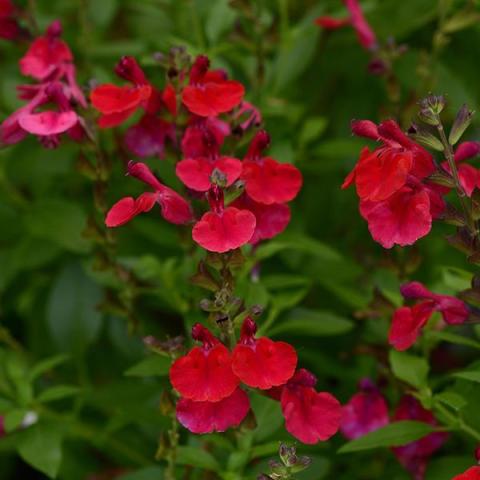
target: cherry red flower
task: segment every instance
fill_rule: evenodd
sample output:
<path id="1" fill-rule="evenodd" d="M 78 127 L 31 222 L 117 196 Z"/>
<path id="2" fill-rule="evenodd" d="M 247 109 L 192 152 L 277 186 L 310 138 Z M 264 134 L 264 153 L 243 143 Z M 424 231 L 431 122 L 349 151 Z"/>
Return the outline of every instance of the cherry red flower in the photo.
<path id="1" fill-rule="evenodd" d="M 151 187 L 155 191 L 142 193 L 137 199 L 130 197 L 123 198 L 113 205 L 107 214 L 105 222 L 108 227 L 118 227 L 128 222 L 140 213 L 150 211 L 157 202 L 161 208 L 161 212 L 164 219 L 171 223 L 178 224 L 185 224 L 192 220 L 193 216 L 189 203 L 175 191 L 164 185 L 155 177 L 147 165 L 143 163 L 130 162 L 128 166 L 128 174 L 137 178 Z"/>
<path id="2" fill-rule="evenodd" d="M 402 465 L 410 472 L 415 480 L 423 480 L 428 462 L 431 455 L 443 445 L 449 436 L 446 432 L 434 432 L 416 441 L 400 447 L 393 448 L 393 452 Z M 393 420 L 397 421 L 404 420 L 413 420 L 423 422 L 437 427 L 438 423 L 430 411 L 424 409 L 418 401 L 414 397 L 406 395 L 401 400 L 394 414 Z"/>
<path id="3" fill-rule="evenodd" d="M 209 71 L 210 62 L 206 56 L 201 55 L 197 57 L 190 71 L 190 83 L 183 89 L 182 96 L 182 100 L 184 104 L 190 112 L 202 117 L 216 116 L 222 113 L 228 112 L 241 103 L 245 92 L 243 86 L 240 82 L 227 79 L 223 71 Z"/>
<path id="4" fill-rule="evenodd" d="M 339 428 L 343 409 L 337 399 L 327 392 L 315 392 L 316 377 L 305 369 L 299 369 L 283 388 L 280 397 L 282 412 L 285 418 L 285 424 L 288 432 L 303 443 L 310 444 L 315 444 L 319 441 L 325 441 L 335 434 Z"/>
<path id="5" fill-rule="evenodd" d="M 302 176 L 299 170 L 291 164 L 282 164 L 270 157 L 263 157 L 262 152 L 268 147 L 270 140 L 269 135 L 263 130 L 258 132 L 253 139 L 243 163 L 243 170 L 241 178 L 245 183 L 245 189 L 249 197 L 259 203 L 270 205 L 276 203 L 283 203 L 288 202 L 294 199 L 298 193 L 302 185 Z"/>
<path id="6" fill-rule="evenodd" d="M 15 40 L 21 35 L 21 30 L 15 17 L 15 7 L 11 0 L 0 0 L 0 38 L 7 40 Z"/>
<path id="7" fill-rule="evenodd" d="M 257 329 L 255 322 L 248 316 L 243 323 L 240 340 L 233 351 L 232 358 L 232 368 L 234 373 L 242 382 L 251 387 L 255 387 L 264 390 L 285 384 L 294 374 L 297 363 L 297 355 L 295 350 L 292 346 L 285 342 L 279 341 L 276 342 L 266 337 L 255 338 L 256 329 Z"/>
<path id="8" fill-rule="evenodd" d="M 250 402 L 246 393 L 241 388 L 236 388 L 231 395 L 216 402 L 198 401 L 182 398 L 177 402 L 176 411 L 177 418 L 180 423 L 191 432 L 198 434 L 203 434 L 215 432 L 223 432 L 232 427 L 238 426 L 246 416 L 250 408 Z"/>
<path id="9" fill-rule="evenodd" d="M 343 406 L 342 413 L 342 417 L 340 429 L 342 434 L 348 439 L 355 439 L 380 428 L 388 424 L 389 420 L 388 406 L 384 398 L 376 386 L 369 379 L 365 379 L 360 382 L 360 391 L 352 396 L 346 405 Z"/>
<path id="10" fill-rule="evenodd" d="M 256 245 L 260 241 L 272 238 L 284 231 L 290 221 L 291 215 L 290 208 L 285 204 L 273 204 L 267 205 L 256 202 L 247 196 L 247 194 L 244 194 L 231 205 L 241 209 L 248 210 L 254 214 L 256 219 L 256 225 L 254 233 L 249 242 Z"/>
<path id="11" fill-rule="evenodd" d="M 193 228 L 192 233 L 193 240 L 206 250 L 221 253 L 241 247 L 250 241 L 255 230 L 256 220 L 254 214 L 247 210 L 242 210 L 232 206 L 224 207 L 223 191 L 215 184 L 208 193 L 211 210 L 203 215 Z"/>
<path id="12" fill-rule="evenodd" d="M 223 143 L 226 136 L 230 135 L 230 128 L 229 124 L 214 117 L 208 117 L 204 118 L 195 116 L 191 116 L 190 123 L 183 136 L 181 145 L 182 153 L 185 158 L 207 157 L 213 154 L 219 154 L 219 150 Z"/>
<path id="13" fill-rule="evenodd" d="M 456 476 L 451 480 L 480 480 L 480 467 L 478 466 L 473 466 L 461 474 L 460 474 Z"/>
<path id="14" fill-rule="evenodd" d="M 232 370 L 232 359 L 229 350 L 203 326 L 197 323 L 192 327 L 192 338 L 202 343 L 201 347 L 195 347 L 186 355 L 181 357 L 174 362 L 170 370 L 170 380 L 173 387 L 179 392 L 182 397 L 199 402 L 217 402 L 228 397 L 233 394 L 240 382 Z"/>
<path id="15" fill-rule="evenodd" d="M 97 87 L 92 91 L 90 96 L 93 106 L 102 114 L 98 121 L 100 128 L 107 128 L 116 126 L 122 123 L 132 115 L 139 107 L 148 108 L 148 102 L 152 95 L 152 88 L 146 78 L 144 73 L 134 58 L 126 56 L 121 59 L 115 70 L 118 75 L 132 84 L 120 87 L 113 84 L 104 84 Z"/>
<path id="16" fill-rule="evenodd" d="M 323 28 L 327 30 L 336 30 L 343 27 L 351 24 L 350 18 L 336 18 L 329 16 L 322 16 L 315 19 L 315 23 Z"/>
<path id="17" fill-rule="evenodd" d="M 400 290 L 404 298 L 409 299 L 418 300 L 421 302 L 411 307 L 402 307 L 396 310 L 393 317 L 389 335 L 389 343 L 398 350 L 405 350 L 413 345 L 431 316 L 436 311 L 441 313 L 444 321 L 449 324 L 463 324 L 468 317 L 469 311 L 464 302 L 452 296 L 436 294 L 430 291 L 423 285 L 419 282 L 411 282 L 403 285 Z"/>

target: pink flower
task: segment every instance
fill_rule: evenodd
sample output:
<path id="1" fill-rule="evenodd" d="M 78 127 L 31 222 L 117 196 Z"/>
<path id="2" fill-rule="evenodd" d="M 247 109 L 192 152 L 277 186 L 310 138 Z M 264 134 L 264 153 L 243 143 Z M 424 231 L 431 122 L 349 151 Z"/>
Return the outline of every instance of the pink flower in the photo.
<path id="1" fill-rule="evenodd" d="M 389 422 L 388 406 L 384 398 L 376 386 L 368 379 L 363 379 L 360 384 L 360 392 L 354 394 L 347 404 L 342 408 L 342 419 L 340 429 L 343 435 L 348 439 L 355 439 L 380 428 L 388 424 Z"/>
<path id="2" fill-rule="evenodd" d="M 128 166 L 128 174 L 137 178 L 151 187 L 155 191 L 142 193 L 137 199 L 130 197 L 123 198 L 111 207 L 107 214 L 105 222 L 108 227 L 118 227 L 128 222 L 140 213 L 150 211 L 157 202 L 160 205 L 163 218 L 171 223 L 178 224 L 185 224 L 192 220 L 193 216 L 190 206 L 186 200 L 173 190 L 161 183 L 153 174 L 146 164 L 130 162 Z"/>
<path id="3" fill-rule="evenodd" d="M 288 202 L 294 199 L 298 193 L 302 185 L 302 177 L 300 171 L 292 165 L 280 163 L 270 157 L 263 157 L 262 152 L 268 147 L 270 140 L 269 135 L 263 130 L 258 132 L 252 141 L 243 164 L 243 170 L 241 178 L 245 183 L 245 189 L 249 197 L 259 203 L 270 205 L 276 203 L 283 203 Z"/>
<path id="4" fill-rule="evenodd" d="M 19 26 L 15 17 L 15 8 L 11 0 L 0 0 L 0 38 L 7 40 L 15 40 L 21 35 L 21 30 Z"/>
<path id="5" fill-rule="evenodd" d="M 377 46 L 376 35 L 368 23 L 364 16 L 358 0 L 342 0 L 349 12 L 349 17 L 337 19 L 329 16 L 318 17 L 315 21 L 316 24 L 328 30 L 335 30 L 351 24 L 357 34 L 358 40 L 362 47 L 368 50 L 374 50 Z"/>
<path id="6" fill-rule="evenodd" d="M 210 203 L 211 211 L 205 213 L 195 225 L 192 231 L 193 240 L 206 250 L 221 253 L 241 247 L 250 241 L 255 230 L 256 220 L 254 215 L 249 210 L 241 210 L 232 206 L 224 207 L 223 191 L 215 184 L 207 194 Z"/>
<path id="7" fill-rule="evenodd" d="M 324 392 L 317 393 L 314 389 L 316 377 L 305 369 L 299 369 L 282 389 L 280 401 L 287 431 L 300 441 L 307 444 L 314 444 L 328 439 L 338 431 L 342 415 L 340 403 L 331 394 Z"/>
<path id="8" fill-rule="evenodd" d="M 37 38 L 31 45 L 28 51 L 20 61 L 20 69 L 23 75 L 30 76 L 41 81 L 45 80 L 58 70 L 62 70 L 65 64 L 69 64 L 73 62 L 73 56 L 67 44 L 60 39 L 62 32 L 62 28 L 61 23 L 57 20 L 48 27 L 45 35 Z"/>
<path id="9" fill-rule="evenodd" d="M 83 121 L 73 109 L 65 94 L 63 85 L 57 81 L 45 84 L 36 94 L 29 103 L 12 114 L 0 125 L 0 139 L 2 143 L 7 144 L 18 143 L 29 133 L 37 136 L 46 148 L 56 148 L 60 142 L 60 134 L 67 133 L 75 140 L 81 140 L 83 136 Z M 50 110 L 36 111 L 39 107 L 51 103 L 56 105 L 59 110 Z"/>
<path id="10" fill-rule="evenodd" d="M 266 337 L 256 339 L 255 335 L 257 328 L 255 322 L 248 316 L 243 323 L 240 340 L 233 351 L 232 358 L 232 369 L 235 374 L 242 382 L 251 387 L 255 387 L 264 390 L 285 384 L 294 374 L 297 363 L 297 355 L 295 350 L 290 344 L 279 341 L 275 342 Z"/>
<path id="11" fill-rule="evenodd" d="M 226 79 L 226 75 L 221 71 L 209 71 L 209 67 L 210 63 L 207 57 L 202 55 L 197 57 L 190 71 L 190 84 L 184 88 L 182 94 L 182 100 L 184 104 L 191 113 L 203 117 L 217 116 L 219 114 L 228 112 L 241 103 L 245 92 L 243 85 L 239 82 Z"/>
<path id="12" fill-rule="evenodd" d="M 395 455 L 400 462 L 413 476 L 414 480 L 423 480 L 425 473 L 427 464 L 430 456 L 444 444 L 448 437 L 447 432 L 436 432 L 428 435 L 416 441 L 400 447 L 396 447 L 392 449 Z M 435 426 L 439 425 L 430 411 L 423 408 L 415 398 L 407 395 L 402 398 L 398 406 L 394 415 L 394 420 L 411 420 L 420 421 Z"/>
<path id="13" fill-rule="evenodd" d="M 444 321 L 449 324 L 463 324 L 468 317 L 469 311 L 464 302 L 452 296 L 435 294 L 431 292 L 423 285 L 419 282 L 411 282 L 406 284 L 402 285 L 401 290 L 403 297 L 407 299 L 420 300 L 420 302 L 412 307 L 402 307 L 396 310 L 393 317 L 389 335 L 389 343 L 396 349 L 400 351 L 405 350 L 413 345 L 431 316 L 436 311 L 441 313 Z"/>
<path id="14" fill-rule="evenodd" d="M 186 428 L 190 431 L 197 434 L 203 434 L 215 432 L 223 432 L 232 427 L 238 426 L 246 416 L 250 408 L 250 402 L 246 393 L 241 388 L 236 388 L 231 395 L 216 402 L 198 401 L 182 398 L 177 402 L 176 413 L 178 421 Z"/>

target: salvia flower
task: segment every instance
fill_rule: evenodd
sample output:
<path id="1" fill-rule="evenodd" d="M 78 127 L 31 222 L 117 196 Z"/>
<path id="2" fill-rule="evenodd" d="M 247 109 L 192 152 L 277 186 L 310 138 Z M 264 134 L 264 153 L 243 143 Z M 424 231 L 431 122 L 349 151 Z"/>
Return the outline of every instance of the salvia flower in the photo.
<path id="1" fill-rule="evenodd" d="M 297 355 L 295 349 L 287 343 L 279 341 L 275 342 L 266 337 L 255 338 L 256 329 L 257 329 L 255 322 L 248 316 L 243 323 L 240 340 L 233 351 L 232 362 L 232 367 L 233 371 L 242 382 L 249 386 L 264 390 L 285 384 L 293 375 L 295 371 L 297 363 Z"/>
<path id="2" fill-rule="evenodd" d="M 108 227 L 117 227 L 125 224 L 141 213 L 150 211 L 156 203 L 161 207 L 161 212 L 164 219 L 171 223 L 178 224 L 185 224 L 192 220 L 193 216 L 189 203 L 175 191 L 161 183 L 154 175 L 146 164 L 142 163 L 136 163 L 131 161 L 128 166 L 128 175 L 135 177 L 152 188 L 154 192 L 145 192 L 135 199 L 132 197 L 124 197 L 112 206 L 106 217 L 105 222 Z"/>
<path id="3" fill-rule="evenodd" d="M 316 381 L 315 375 L 304 369 L 299 369 L 282 389 L 280 401 L 287 431 L 303 443 L 312 444 L 327 440 L 337 432 L 339 428 L 343 409 L 337 399 L 327 392 L 317 392 L 314 388 Z"/>
<path id="4" fill-rule="evenodd" d="M 190 70 L 189 81 L 189 85 L 184 88 L 182 94 L 182 99 L 183 103 L 190 112 L 201 117 L 205 117 L 216 116 L 230 111 L 241 103 L 245 92 L 243 85 L 239 81 L 228 80 L 225 73 L 220 70 L 209 70 L 210 62 L 206 56 L 200 55 L 196 59 Z"/>
<path id="5" fill-rule="evenodd" d="M 343 406 L 340 430 L 343 435 L 348 439 L 354 439 L 385 426 L 389 423 L 389 416 L 387 403 L 376 385 L 370 379 L 364 379 L 359 383 L 360 391 L 352 396 L 346 405 Z"/>
<path id="6" fill-rule="evenodd" d="M 335 30 L 343 27 L 347 25 L 351 25 L 357 33 L 358 41 L 362 47 L 368 50 L 373 50 L 377 48 L 377 41 L 375 33 L 365 18 L 359 2 L 358 0 L 342 0 L 349 12 L 349 16 L 344 18 L 336 18 L 328 16 L 323 16 L 316 19 L 315 23 L 323 28 L 330 30 Z"/>
<path id="7" fill-rule="evenodd" d="M 202 247 L 209 251 L 221 253 L 236 249 L 248 243 L 252 237 L 255 230 L 256 222 L 255 215 L 248 210 L 244 210 L 231 206 L 225 207 L 224 200 L 224 194 L 222 188 L 217 185 L 213 185 L 207 194 L 210 206 L 210 211 L 205 213 L 193 228 L 192 233 L 193 240 Z"/>
<path id="8" fill-rule="evenodd" d="M 448 437 L 448 433 L 444 432 L 434 432 L 416 441 L 400 447 L 393 448 L 393 452 L 399 461 L 412 475 L 415 480 L 423 480 L 428 462 L 431 455 L 443 445 Z M 413 420 L 423 422 L 437 427 L 438 423 L 432 413 L 422 407 L 418 400 L 411 396 L 406 395 L 401 400 L 395 412 L 393 420 Z"/>
<path id="9" fill-rule="evenodd" d="M 7 40 L 16 40 L 21 34 L 21 30 L 16 19 L 15 11 L 15 7 L 11 0 L 0 0 L 0 38 Z"/>
<path id="10" fill-rule="evenodd" d="M 407 137 L 401 130 L 397 123 L 392 120 L 385 121 L 378 126 L 368 120 L 352 121 L 352 130 L 354 134 L 382 142 L 382 146 L 372 151 L 367 148 L 362 150 L 358 163 L 344 181 L 342 188 L 355 184 L 360 201 L 360 213 L 367 222 L 372 237 L 385 248 L 391 248 L 396 244 L 404 246 L 413 244 L 420 238 L 428 234 L 431 229 L 433 219 L 439 218 L 445 209 L 445 203 L 442 197 L 443 190 L 437 186 L 426 182 L 426 178 L 435 171 L 433 158 L 427 151 Z"/>
<path id="11" fill-rule="evenodd" d="M 480 467 L 478 466 L 473 466 L 461 474 L 460 474 L 456 476 L 451 480 L 480 480 Z"/>
<path id="12" fill-rule="evenodd" d="M 98 121 L 100 128 L 107 128 L 116 126 L 122 123 L 127 119 L 140 107 L 147 108 L 148 102 L 152 94 L 152 87 L 148 81 L 143 71 L 133 57 L 126 56 L 121 59 L 115 70 L 118 76 L 128 81 L 130 85 L 120 87 L 113 84 L 106 84 L 100 85 L 92 90 L 90 97 L 93 106 L 102 114 Z"/>
<path id="13" fill-rule="evenodd" d="M 397 350 L 405 350 L 409 348 L 413 345 L 420 334 L 422 329 L 426 324 L 434 312 L 440 312 L 445 323 L 450 324 L 461 324 L 465 322 L 470 312 L 464 302 L 452 296 L 436 294 L 430 291 L 423 285 L 419 282 L 411 282 L 403 285 L 400 290 L 405 299 L 417 300 L 420 302 L 413 306 L 405 306 L 400 308 L 395 311 L 389 333 L 389 343 Z"/>

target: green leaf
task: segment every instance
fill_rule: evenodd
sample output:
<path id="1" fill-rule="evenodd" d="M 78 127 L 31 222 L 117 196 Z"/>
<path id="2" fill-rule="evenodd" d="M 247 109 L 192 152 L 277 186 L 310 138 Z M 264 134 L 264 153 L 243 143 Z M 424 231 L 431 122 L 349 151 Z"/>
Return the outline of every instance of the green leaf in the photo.
<path id="1" fill-rule="evenodd" d="M 38 395 L 37 400 L 40 402 L 47 402 L 62 399 L 66 397 L 77 395 L 81 390 L 79 387 L 71 385 L 58 385 L 43 391 Z"/>
<path id="2" fill-rule="evenodd" d="M 6 432 L 9 433 L 13 431 L 18 428 L 21 424 L 26 415 L 27 415 L 28 411 L 27 409 L 16 409 L 8 411 L 4 417 L 4 427 Z"/>
<path id="3" fill-rule="evenodd" d="M 88 5 L 88 14 L 90 19 L 99 27 L 105 27 L 109 25 L 113 19 L 116 13 L 118 6 L 117 0 L 103 0 L 99 2 L 95 0 L 89 0 Z"/>
<path id="4" fill-rule="evenodd" d="M 405 352 L 399 352 L 395 350 L 391 350 L 389 356 L 390 364 L 393 372 L 396 377 L 414 387 L 419 388 L 426 386 L 429 369 L 428 362 L 423 358 L 414 356 Z"/>
<path id="5" fill-rule="evenodd" d="M 276 335 L 288 333 L 301 335 L 326 336 L 339 335 L 349 332 L 354 326 L 353 322 L 343 317 L 327 311 L 315 310 L 311 310 L 299 307 L 292 310 L 284 321 L 273 328 L 269 331 L 269 335 Z"/>
<path id="6" fill-rule="evenodd" d="M 456 392 L 452 391 L 445 391 L 435 395 L 434 399 L 438 400 L 457 411 L 461 410 L 465 406 L 468 404 L 466 399 Z"/>
<path id="7" fill-rule="evenodd" d="M 205 33 L 211 44 L 214 44 L 223 33 L 231 29 L 236 17 L 236 13 L 231 7 L 228 0 L 216 0 L 210 2 L 208 14 L 205 25 Z"/>
<path id="8" fill-rule="evenodd" d="M 96 308 L 101 299 L 101 289 L 87 277 L 79 265 L 69 264 L 61 271 L 55 282 L 48 301 L 47 310 L 47 322 L 53 338 L 61 350 L 71 351 L 78 353 L 84 350 L 86 346 L 94 341 L 99 333 L 101 322 L 101 314 Z"/>
<path id="9" fill-rule="evenodd" d="M 54 369 L 57 366 L 61 364 L 66 362 L 70 357 L 65 354 L 60 354 L 55 356 L 47 358 L 41 361 L 34 366 L 29 373 L 29 378 L 31 382 L 44 373 Z"/>
<path id="10" fill-rule="evenodd" d="M 60 431 L 51 425 L 37 424 L 28 428 L 22 435 L 21 440 L 18 446 L 18 452 L 24 461 L 51 478 L 56 478 L 62 459 L 62 452 L 61 448 L 62 438 Z"/>
<path id="11" fill-rule="evenodd" d="M 168 374 L 170 368 L 171 362 L 169 358 L 164 356 L 156 355 L 151 355 L 151 356 L 134 365 L 127 370 L 124 374 L 127 376 L 136 376 L 140 377 L 151 376 L 164 376 Z"/>
<path id="12" fill-rule="evenodd" d="M 79 205 L 65 200 L 51 199 L 46 200 L 41 200 L 31 206 L 25 215 L 24 219 L 27 230 L 34 236 L 41 238 L 47 239 L 70 251 L 81 253 L 87 252 L 90 247 L 90 243 L 81 235 L 86 225 L 86 215 Z"/>
<path id="13" fill-rule="evenodd" d="M 163 470 L 161 467 L 157 467 L 147 467 L 118 477 L 118 480 L 159 480 L 163 478 Z"/>
<path id="14" fill-rule="evenodd" d="M 454 374 L 453 375 L 458 378 L 466 380 L 473 382 L 477 382 L 480 383 L 480 371 L 466 371 L 462 372 L 458 372 Z"/>
<path id="15" fill-rule="evenodd" d="M 252 392 L 250 396 L 251 406 L 256 418 L 257 426 L 254 432 L 256 443 L 259 443 L 266 440 L 280 428 L 284 421 L 279 404 L 279 403 L 270 398 L 261 395 L 256 393 Z"/>
<path id="16" fill-rule="evenodd" d="M 299 142 L 301 145 L 305 145 L 315 140 L 321 136 L 325 130 L 328 124 L 327 118 L 323 117 L 309 117 L 304 123 L 302 129 L 300 133 Z"/>
<path id="17" fill-rule="evenodd" d="M 435 331 L 431 330 L 427 332 L 428 338 L 433 338 L 433 339 L 445 341 L 450 343 L 472 347 L 473 348 L 480 349 L 480 342 L 474 340 L 470 338 L 466 337 L 460 335 L 445 331 Z"/>
<path id="18" fill-rule="evenodd" d="M 217 461 L 210 453 L 205 450 L 201 448 L 197 448 L 189 446 L 180 446 L 177 450 L 177 456 L 176 460 L 178 464 L 182 465 L 186 465 L 212 471 L 220 471 L 220 466 Z"/>
<path id="19" fill-rule="evenodd" d="M 417 440 L 433 432 L 434 428 L 427 423 L 407 420 L 392 423 L 388 425 L 349 442 L 344 445 L 339 449 L 338 453 L 346 453 L 385 447 L 401 446 Z"/>

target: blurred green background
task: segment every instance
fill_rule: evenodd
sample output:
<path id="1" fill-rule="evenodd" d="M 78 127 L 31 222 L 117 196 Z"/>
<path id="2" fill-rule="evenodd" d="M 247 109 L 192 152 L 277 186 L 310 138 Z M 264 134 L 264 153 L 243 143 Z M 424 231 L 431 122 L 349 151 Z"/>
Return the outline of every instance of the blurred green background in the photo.
<path id="1" fill-rule="evenodd" d="M 450 119 L 463 102 L 477 110 L 479 102 L 478 65 L 480 38 L 477 2 L 444 0 L 366 0 L 361 4 L 382 45 L 392 39 L 409 49 L 394 62 L 392 78 L 371 75 L 367 70 L 370 55 L 359 46 L 352 28 L 326 33 L 313 23 L 322 14 L 344 15 L 344 6 L 336 0 L 87 0 L 51 1 L 21 2 L 43 30 L 53 19 L 62 19 L 65 38 L 74 52 L 80 84 L 86 88 L 90 81 L 116 81 L 112 70 L 121 55 L 135 55 L 151 79 L 163 86 L 165 73 L 152 58 L 155 52 L 167 53 L 172 46 L 185 45 L 191 55 L 206 53 L 216 68 L 223 68 L 246 85 L 246 99 L 261 109 L 265 126 L 272 138 L 270 155 L 282 162 L 292 162 L 303 171 L 304 189 L 292 205 L 292 221 L 286 233 L 260 248 L 261 274 L 257 282 L 244 275 L 237 288 L 248 305 L 261 304 L 266 308 L 261 321 L 271 324 L 267 334 L 290 341 L 298 348 L 301 364 L 319 376 L 318 390 L 330 390 L 344 403 L 355 390 L 357 381 L 364 376 L 378 377 L 385 356 L 389 315 L 369 306 L 375 290 L 395 304 L 399 304 L 398 284 L 407 278 L 422 280 L 435 290 L 450 293 L 468 287 L 471 275 L 462 254 L 452 249 L 443 238 L 452 228 L 436 224 L 431 234 L 409 249 L 385 251 L 373 242 L 360 215 L 354 190 L 340 191 L 341 182 L 356 161 L 364 141 L 350 136 L 350 120 L 396 118 L 406 128 L 415 115 L 415 102 L 429 91 L 448 95 Z M 194 321 L 206 318 L 197 306 L 204 293 L 188 283 L 199 257 L 174 229 L 153 212 L 116 231 L 117 259 L 134 273 L 137 283 L 126 285 L 102 269 L 97 246 L 85 234 L 86 220 L 93 215 L 92 183 L 79 172 L 80 147 L 67 141 L 56 150 L 45 150 L 31 136 L 20 144 L 0 150 L 0 341 L 0 390 L 14 388 L 15 403 L 0 401 L 0 411 L 10 411 L 12 425 L 33 410 L 46 422 L 22 456 L 52 465 L 62 450 L 59 478 L 69 480 L 121 478 L 125 480 L 161 479 L 162 462 L 153 461 L 159 435 L 170 422 L 158 412 L 159 395 L 168 384 L 165 367 L 155 377 L 149 369 L 127 370 L 145 358 L 142 335 L 182 335 Z M 314 464 L 299 479 L 404 479 L 408 478 L 388 450 L 341 456 L 334 453 L 344 441 L 339 437 L 315 447 L 299 447 L 299 452 L 313 456 Z M 221 478 L 254 478 L 274 453 L 277 440 L 287 439 L 278 408 L 260 396 L 254 404 L 258 423 L 244 473 Z M 230 449 L 235 435 L 194 438 L 183 433 L 179 462 L 194 465 L 187 478 L 218 478 L 204 475 L 214 462 L 220 462 L 225 473 L 236 461 Z M 15 86 L 29 82 L 20 76 L 17 63 L 28 45 L 0 42 L 0 116 L 2 120 L 22 103 L 15 97 Z M 105 132 L 101 140 L 114 170 L 106 192 L 107 204 L 141 191 L 139 185 L 125 176 L 114 132 Z M 469 464 L 469 445 L 453 438 L 430 465 L 426 480 L 446 480 Z M 0 439 L 0 479 L 28 480 L 47 478 L 16 456 L 18 432 Z M 147 163 L 171 180 L 172 162 L 151 158 Z M 33 366 L 52 356 L 59 364 L 44 375 L 36 375 Z M 66 388 L 53 399 L 41 399 L 41 393 L 58 384 Z M 467 136 L 478 139 L 478 127 L 472 127 Z M 195 449 L 202 442 L 207 442 L 208 449 Z M 471 386 L 472 400 L 480 394 Z M 399 395 L 391 391 L 392 405 Z"/>

